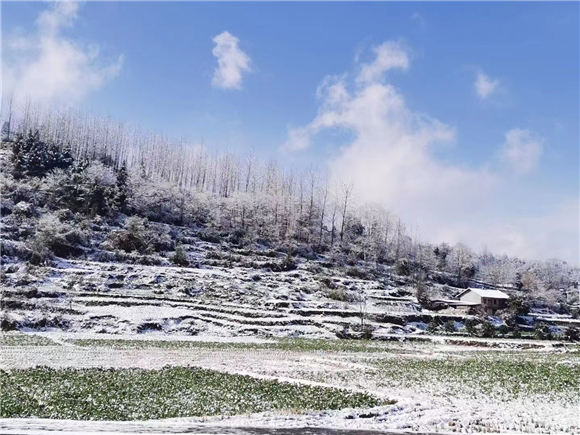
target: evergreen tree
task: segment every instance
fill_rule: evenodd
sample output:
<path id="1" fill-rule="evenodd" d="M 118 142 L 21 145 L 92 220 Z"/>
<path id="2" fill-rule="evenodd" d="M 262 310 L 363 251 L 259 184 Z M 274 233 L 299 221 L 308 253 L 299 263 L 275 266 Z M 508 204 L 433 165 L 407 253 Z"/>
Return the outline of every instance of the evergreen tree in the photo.
<path id="1" fill-rule="evenodd" d="M 110 190 L 107 186 L 103 186 L 96 183 L 88 186 L 88 200 L 86 204 L 87 208 L 86 209 L 87 214 L 93 216 L 98 215 L 105 216 L 109 214 L 110 210 L 111 188 Z"/>
<path id="2" fill-rule="evenodd" d="M 4 141 L 10 141 L 10 130 L 11 130 L 9 121 L 5 121 L 2 126 L 1 135 L 1 140 Z"/>
<path id="3" fill-rule="evenodd" d="M 28 136 L 18 135 L 13 145 L 12 161 L 14 165 L 14 174 L 15 178 L 32 177 L 44 177 L 48 171 L 56 168 L 65 169 L 69 168 L 73 163 L 74 160 L 69 151 L 60 151 L 56 145 L 49 145 L 40 140 L 40 136 L 38 131 L 35 132 L 29 131 Z"/>
<path id="4" fill-rule="evenodd" d="M 116 195 L 114 200 L 114 204 L 117 210 L 121 212 L 125 212 L 127 207 L 128 187 L 128 181 L 129 175 L 125 163 L 124 162 L 117 174 L 116 181 Z"/>

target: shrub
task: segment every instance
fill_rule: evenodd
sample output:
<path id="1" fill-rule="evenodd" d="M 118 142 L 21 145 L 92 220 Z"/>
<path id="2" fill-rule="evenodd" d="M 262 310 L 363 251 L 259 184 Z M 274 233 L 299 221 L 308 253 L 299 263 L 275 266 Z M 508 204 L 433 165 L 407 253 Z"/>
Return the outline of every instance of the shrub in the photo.
<path id="1" fill-rule="evenodd" d="M 152 249 L 157 252 L 162 252 L 172 250 L 176 247 L 175 243 L 171 237 L 169 229 L 165 226 L 161 224 L 151 224 L 150 228 L 151 230 L 151 241 Z"/>
<path id="2" fill-rule="evenodd" d="M 481 328 L 481 336 L 486 338 L 490 338 L 495 337 L 496 333 L 496 329 L 492 323 L 487 320 L 482 323 Z"/>
<path id="3" fill-rule="evenodd" d="M 369 273 L 364 270 L 360 269 L 356 267 L 352 267 L 348 269 L 347 268 L 346 274 L 350 277 L 357 279 L 363 279 L 361 280 L 369 279 Z"/>
<path id="4" fill-rule="evenodd" d="M 338 301 L 346 301 L 346 293 L 344 289 L 331 289 L 327 294 L 328 297 L 333 300 Z"/>
<path id="5" fill-rule="evenodd" d="M 428 323 L 427 331 L 432 333 L 437 332 L 441 324 L 441 322 L 439 318 L 437 317 L 433 317 L 429 324 Z"/>
<path id="6" fill-rule="evenodd" d="M 34 216 L 36 214 L 33 205 L 27 202 L 21 201 L 14 206 L 12 211 L 14 215 L 15 216 L 21 219 Z"/>
<path id="7" fill-rule="evenodd" d="M 129 187 L 128 183 L 129 179 L 129 175 L 125 164 L 124 162 L 122 166 L 119 170 L 116 175 L 116 179 L 115 184 L 116 192 L 114 198 L 114 202 L 115 208 L 119 211 L 124 213 L 127 208 L 127 200 L 129 192 Z"/>
<path id="8" fill-rule="evenodd" d="M 98 215 L 105 216 L 110 215 L 115 208 L 115 199 L 116 193 L 115 178 L 113 170 L 99 162 L 88 163 L 84 161 L 66 170 L 55 170 L 48 174 L 43 188 L 50 206 L 54 208 L 69 208 L 71 211 L 93 216 Z"/>
<path id="9" fill-rule="evenodd" d="M 206 231 L 201 231 L 198 233 L 198 237 L 203 241 L 211 243 L 216 243 L 216 244 L 221 242 L 221 236 L 217 231 L 211 230 L 204 230 Z"/>
<path id="10" fill-rule="evenodd" d="M 431 301 L 428 294 L 426 285 L 422 282 L 417 283 L 417 290 L 416 295 L 418 303 L 424 308 L 429 308 L 431 305 Z"/>
<path id="11" fill-rule="evenodd" d="M 60 222 L 58 218 L 55 214 L 47 214 L 38 221 L 36 231 L 34 237 L 26 243 L 32 252 L 31 262 L 34 264 L 45 264 L 49 262 L 53 254 L 60 257 L 72 257 L 80 255 L 84 252 L 80 246 L 86 244 L 86 237 L 84 233 L 75 227 L 67 223 Z"/>
<path id="12" fill-rule="evenodd" d="M 240 228 L 238 229 L 234 229 L 229 236 L 229 241 L 233 244 L 237 246 L 244 246 L 248 244 L 249 242 L 246 230 Z"/>
<path id="13" fill-rule="evenodd" d="M 147 227 L 147 220 L 137 217 L 130 217 L 126 222 L 123 230 L 114 231 L 109 235 L 108 239 L 113 248 L 129 252 L 137 251 L 142 252 L 150 252 L 151 247 L 152 235 L 150 231 Z"/>
<path id="14" fill-rule="evenodd" d="M 445 332 L 450 333 L 456 332 L 455 322 L 451 320 L 447 320 L 449 321 L 445 322 L 444 327 Z"/>
<path id="15" fill-rule="evenodd" d="M 368 340 L 372 339 L 373 331 L 374 333 L 374 328 L 370 325 L 364 325 L 362 328 L 362 338 L 366 340 Z"/>
<path id="16" fill-rule="evenodd" d="M 179 266 L 187 266 L 189 265 L 189 261 L 188 261 L 186 252 L 182 245 L 178 245 L 176 248 L 175 254 L 173 255 L 171 259 L 173 263 Z"/>
<path id="17" fill-rule="evenodd" d="M 310 260 L 315 260 L 319 257 L 314 249 L 314 248 L 306 245 L 302 245 L 302 246 L 293 247 L 290 251 L 291 255 L 304 258 Z"/>
<path id="18" fill-rule="evenodd" d="M 530 308 L 528 304 L 522 299 L 517 297 L 513 298 L 511 298 L 508 303 L 508 308 L 510 312 L 514 315 L 527 315 L 529 312 Z"/>
<path id="19" fill-rule="evenodd" d="M 550 329 L 549 326 L 543 323 L 539 323 L 535 326 L 534 331 L 534 335 L 537 339 L 544 340 L 551 340 L 553 337 Z"/>
<path id="20" fill-rule="evenodd" d="M 36 265 L 51 265 L 54 255 L 51 250 L 40 242 L 36 240 L 32 240 L 28 245 L 31 252 L 29 260 L 31 264 Z"/>
<path id="21" fill-rule="evenodd" d="M 280 270 L 283 271 L 289 271 L 296 270 L 298 266 L 298 265 L 295 259 L 289 255 L 287 255 L 285 259 L 281 262 L 280 266 Z"/>
<path id="22" fill-rule="evenodd" d="M 1 137 L 1 141 L 9 142 L 10 140 L 11 126 L 10 122 L 6 121 L 2 124 L 1 134 L 0 132 Z"/>
<path id="23" fill-rule="evenodd" d="M 566 329 L 564 336 L 565 340 L 573 342 L 580 341 L 580 329 L 571 326 Z"/>
<path id="24" fill-rule="evenodd" d="M 147 254 L 156 251 L 160 252 L 172 249 L 174 245 L 168 232 L 163 226 L 152 226 L 145 217 L 145 219 L 134 216 L 127 219 L 123 229 L 114 231 L 109 234 L 107 241 L 111 248 L 121 250 L 127 252 L 137 252 Z"/>
<path id="25" fill-rule="evenodd" d="M 289 271 L 296 270 L 298 266 L 297 262 L 289 255 L 287 255 L 284 260 L 278 263 L 274 262 L 265 262 L 257 267 L 269 269 L 274 272 L 285 272 Z"/>
<path id="26" fill-rule="evenodd" d="M 476 334 L 476 322 L 472 319 L 467 319 L 465 322 L 465 330 L 467 334 L 472 336 Z"/>
<path id="27" fill-rule="evenodd" d="M 336 289 L 338 288 L 337 284 L 330 278 L 328 277 L 324 277 L 320 279 L 320 281 L 326 288 L 331 289 Z"/>
<path id="28" fill-rule="evenodd" d="M 115 182 L 115 176 L 113 171 L 110 167 L 106 166 L 99 162 L 94 162 L 89 165 L 84 172 L 85 204 L 85 213 L 92 215 L 97 215 L 105 216 L 110 214 L 115 207 L 115 199 L 116 195 Z"/>
<path id="29" fill-rule="evenodd" d="M 409 276 L 411 273 L 411 269 L 409 263 L 406 259 L 401 259 L 397 261 L 395 268 L 395 270 L 398 275 L 405 276 Z"/>
<path id="30" fill-rule="evenodd" d="M 484 318 L 487 315 L 485 310 L 484 310 L 482 306 L 478 305 L 474 306 L 472 306 L 468 308 L 467 314 L 480 318 Z"/>
<path id="31" fill-rule="evenodd" d="M 498 331 L 502 336 L 506 336 L 509 332 L 509 329 L 507 325 L 505 324 L 501 324 L 498 330 Z"/>

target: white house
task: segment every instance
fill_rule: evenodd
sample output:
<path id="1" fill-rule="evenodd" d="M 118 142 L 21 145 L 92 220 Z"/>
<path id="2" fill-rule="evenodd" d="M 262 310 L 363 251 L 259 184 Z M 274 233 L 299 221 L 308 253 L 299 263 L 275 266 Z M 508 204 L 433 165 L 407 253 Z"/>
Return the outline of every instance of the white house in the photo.
<path id="1" fill-rule="evenodd" d="M 498 290 L 490 290 L 473 288 L 469 288 L 458 295 L 458 299 L 462 301 L 480 304 L 489 314 L 493 314 L 496 310 L 504 308 L 509 297 L 508 295 Z"/>

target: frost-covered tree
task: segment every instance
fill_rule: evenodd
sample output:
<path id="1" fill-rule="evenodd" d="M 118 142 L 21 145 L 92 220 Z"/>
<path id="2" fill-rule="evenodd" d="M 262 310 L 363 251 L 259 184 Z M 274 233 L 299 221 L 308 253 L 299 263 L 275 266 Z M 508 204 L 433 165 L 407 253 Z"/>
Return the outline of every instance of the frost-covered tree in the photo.
<path id="1" fill-rule="evenodd" d="M 184 225 L 195 225 L 220 238 L 236 244 L 258 242 L 281 248 L 306 247 L 303 252 L 329 252 L 336 261 L 360 261 L 380 272 L 394 270 L 399 266 L 417 282 L 439 271 L 447 279 L 454 276 L 458 285 L 466 285 L 474 277 L 487 283 L 533 294 L 557 300 L 554 296 L 570 290 L 578 281 L 577 269 L 558 261 L 534 262 L 494 255 L 486 250 L 476 257 L 465 245 L 450 246 L 444 243 L 434 246 L 422 242 L 417 228 L 408 228 L 398 216 L 378 206 L 355 203 L 354 186 L 346 183 L 337 186 L 313 168 L 300 172 L 289 170 L 273 161 L 261 162 L 252 155 L 240 156 L 234 153 L 214 151 L 182 139 L 175 139 L 106 118 L 90 115 L 67 108 L 41 107 L 28 100 L 10 120 L 10 135 L 15 139 L 13 157 L 14 177 L 27 189 L 11 188 L 14 192 L 34 191 L 33 204 L 53 208 L 69 208 L 72 212 L 115 216 L 117 211 L 146 218 L 150 221 Z"/>
<path id="2" fill-rule="evenodd" d="M 14 96 L 13 93 L 3 106 L 6 110 L 7 113 L 2 113 L 4 121 L 2 125 L 1 136 L 1 141 L 10 141 L 11 139 L 13 117 L 14 115 Z"/>
<path id="3" fill-rule="evenodd" d="M 461 243 L 457 243 L 452 249 L 447 259 L 447 264 L 448 270 L 456 275 L 458 285 L 462 286 L 466 285 L 468 280 L 474 277 L 476 270 L 474 259 L 474 255 L 470 248 Z"/>

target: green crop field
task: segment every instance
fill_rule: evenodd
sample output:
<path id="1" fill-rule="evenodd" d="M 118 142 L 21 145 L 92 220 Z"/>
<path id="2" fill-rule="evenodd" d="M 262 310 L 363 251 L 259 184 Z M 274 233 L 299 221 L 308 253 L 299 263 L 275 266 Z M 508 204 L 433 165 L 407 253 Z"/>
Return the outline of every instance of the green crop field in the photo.
<path id="1" fill-rule="evenodd" d="M 56 369 L 41 367 L 32 369 L 0 371 L 0 384 L 1 418 L 30 417 L 93 420 L 128 420 L 242 414 L 274 410 L 289 410 L 298 411 L 378 406 L 387 403 L 369 394 L 351 392 L 347 390 L 256 379 L 248 376 L 227 374 L 198 368 L 186 367 L 163 368 L 159 370 L 125 369 Z"/>

